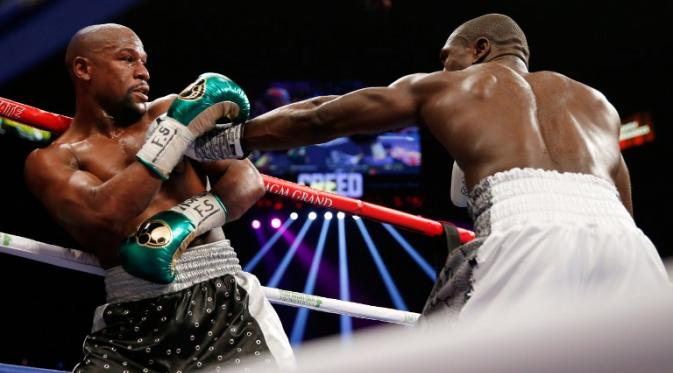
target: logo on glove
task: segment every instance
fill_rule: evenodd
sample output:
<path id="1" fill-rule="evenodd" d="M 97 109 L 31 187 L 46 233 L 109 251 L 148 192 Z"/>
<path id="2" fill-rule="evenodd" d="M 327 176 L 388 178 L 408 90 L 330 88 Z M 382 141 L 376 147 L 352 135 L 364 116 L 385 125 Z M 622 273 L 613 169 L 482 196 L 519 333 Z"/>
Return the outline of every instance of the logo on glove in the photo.
<path id="1" fill-rule="evenodd" d="M 206 84 L 206 79 L 199 79 L 191 84 L 186 88 L 179 94 L 179 98 L 183 100 L 195 100 L 199 99 L 204 95 Z"/>
<path id="2" fill-rule="evenodd" d="M 163 221 L 159 220 L 153 220 L 146 223 L 136 234 L 136 240 L 138 244 L 150 248 L 160 248 L 165 246 L 172 241 L 172 231 L 169 225 Z"/>

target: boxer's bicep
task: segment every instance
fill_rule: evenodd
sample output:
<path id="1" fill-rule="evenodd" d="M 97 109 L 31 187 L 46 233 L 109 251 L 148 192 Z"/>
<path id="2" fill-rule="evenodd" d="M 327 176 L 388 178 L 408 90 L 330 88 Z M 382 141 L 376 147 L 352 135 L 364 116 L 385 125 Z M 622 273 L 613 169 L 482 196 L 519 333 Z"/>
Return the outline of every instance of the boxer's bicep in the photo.
<path id="1" fill-rule="evenodd" d="M 74 166 L 75 160 L 70 158 L 64 151 L 42 151 L 32 152 L 26 161 L 25 172 L 26 182 L 32 192 L 44 205 L 51 214 L 58 220 L 69 225 L 80 225 L 90 221 L 96 210 L 94 205 L 96 187 L 103 182 L 92 174 L 78 169 Z"/>

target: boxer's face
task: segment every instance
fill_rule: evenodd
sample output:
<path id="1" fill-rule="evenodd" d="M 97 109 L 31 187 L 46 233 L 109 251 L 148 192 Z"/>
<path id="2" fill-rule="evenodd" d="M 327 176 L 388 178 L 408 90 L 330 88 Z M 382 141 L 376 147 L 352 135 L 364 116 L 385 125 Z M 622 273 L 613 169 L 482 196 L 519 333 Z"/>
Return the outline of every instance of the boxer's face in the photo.
<path id="1" fill-rule="evenodd" d="M 91 58 L 91 73 L 90 87 L 92 92 L 98 99 L 103 107 L 111 116 L 129 118 L 138 117 L 145 113 L 149 90 L 149 73 L 146 67 L 147 55 L 139 38 L 130 30 L 117 30 L 116 34 L 104 39 Z"/>

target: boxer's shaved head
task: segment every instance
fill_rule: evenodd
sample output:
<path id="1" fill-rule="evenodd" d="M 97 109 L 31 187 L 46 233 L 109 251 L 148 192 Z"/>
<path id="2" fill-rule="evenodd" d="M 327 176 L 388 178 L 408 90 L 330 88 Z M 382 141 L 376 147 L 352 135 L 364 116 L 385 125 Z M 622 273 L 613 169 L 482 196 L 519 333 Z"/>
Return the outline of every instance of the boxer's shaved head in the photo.
<path id="1" fill-rule="evenodd" d="M 78 31 L 71 39 L 66 50 L 65 59 L 65 64 L 70 72 L 72 68 L 72 64 L 76 57 L 90 57 L 104 50 L 120 43 L 120 41 L 128 41 L 139 44 L 142 48 L 142 43 L 137 35 L 129 28 L 122 25 L 111 23 L 95 25 L 88 26 Z"/>
<path id="2" fill-rule="evenodd" d="M 519 25 L 511 18 L 505 15 L 492 13 L 484 15 L 467 21 L 458 27 L 451 35 L 449 39 L 455 38 L 464 40 L 467 44 L 472 44 L 482 37 L 486 38 L 492 43 L 500 48 L 510 50 L 524 61 L 528 66 L 529 56 L 529 49 L 526 37 Z"/>

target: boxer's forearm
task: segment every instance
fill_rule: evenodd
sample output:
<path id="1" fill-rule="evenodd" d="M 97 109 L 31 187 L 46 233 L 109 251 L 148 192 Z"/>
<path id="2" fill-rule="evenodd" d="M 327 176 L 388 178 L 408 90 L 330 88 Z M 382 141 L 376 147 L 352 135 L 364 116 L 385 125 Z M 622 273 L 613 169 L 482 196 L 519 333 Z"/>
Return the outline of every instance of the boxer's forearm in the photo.
<path id="1" fill-rule="evenodd" d="M 155 196 L 162 186 L 162 180 L 149 170 L 142 163 L 135 162 L 119 173 L 112 178 L 101 184 L 91 188 L 90 199 L 89 203 L 93 211 L 98 211 L 102 218 L 112 223 L 118 222 L 122 226 L 127 222 L 145 211 Z"/>
<path id="2" fill-rule="evenodd" d="M 228 211 L 227 218 L 227 222 L 233 221 L 239 218 L 259 200 L 265 193 L 263 182 L 260 174 L 251 162 L 247 160 L 232 160 L 204 163 L 204 167 L 207 171 L 212 183 L 211 191 L 218 195 Z"/>
<path id="3" fill-rule="evenodd" d="M 245 124 L 243 137 L 241 142 L 244 149 L 249 151 L 256 150 L 281 150 L 309 144 L 319 142 L 319 138 L 315 136 L 311 126 L 311 121 L 307 119 L 311 114 L 311 110 L 303 109 L 287 108 L 283 107 L 255 118 L 249 121 Z"/>
<path id="4" fill-rule="evenodd" d="M 243 148 L 249 151 L 256 150 L 281 150 L 306 145 L 321 143 L 340 137 L 361 134 L 378 133 L 413 123 L 417 114 L 414 99 L 407 91 L 394 87 L 379 87 L 377 88 L 367 88 L 321 102 L 317 100 L 317 105 L 310 105 L 308 102 L 282 107 L 248 121 L 245 125 L 243 140 Z"/>
<path id="5" fill-rule="evenodd" d="M 312 137 L 311 123 L 310 116 L 314 113 L 313 109 L 325 103 L 333 100 L 340 96 L 319 96 L 280 107 L 250 120 L 246 123 L 244 134 L 242 141 L 244 148 L 250 150 L 280 150 L 315 143 L 311 141 Z M 302 142 L 302 137 L 308 137 Z M 301 131 L 301 136 L 297 133 Z"/>

